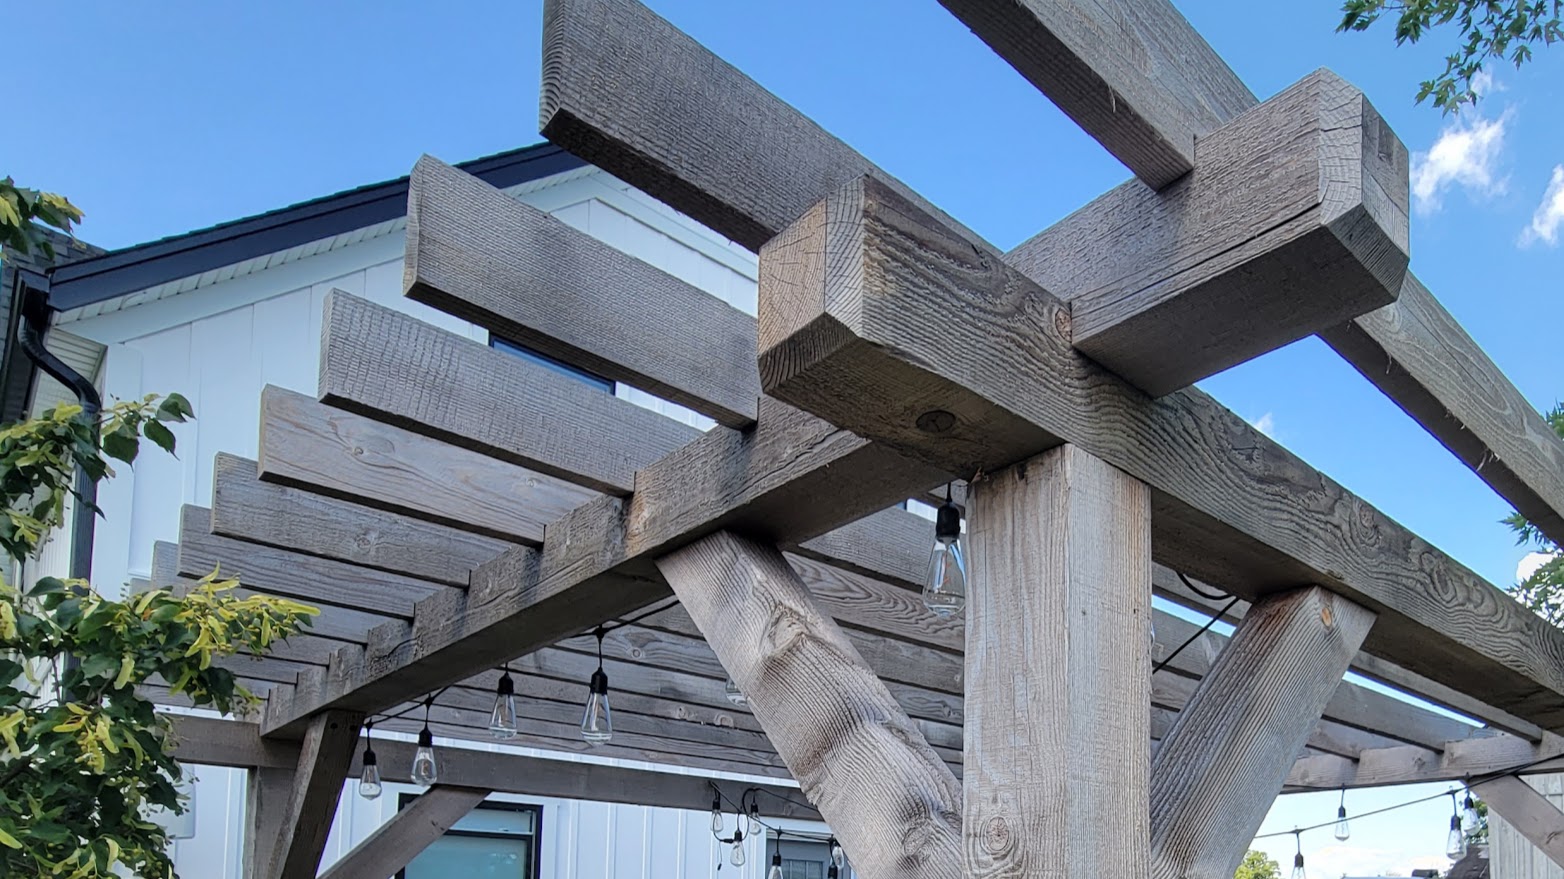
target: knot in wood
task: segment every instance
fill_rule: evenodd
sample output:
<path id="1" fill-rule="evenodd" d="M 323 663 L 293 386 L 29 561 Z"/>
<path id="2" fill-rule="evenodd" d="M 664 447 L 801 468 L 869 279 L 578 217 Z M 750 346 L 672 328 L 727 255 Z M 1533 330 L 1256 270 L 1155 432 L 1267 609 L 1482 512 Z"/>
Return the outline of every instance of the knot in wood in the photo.
<path id="1" fill-rule="evenodd" d="M 1068 310 L 1062 307 L 1055 309 L 1053 320 L 1056 331 L 1067 344 L 1073 344 L 1073 328 L 1071 316 Z"/>
<path id="2" fill-rule="evenodd" d="M 985 821 L 982 828 L 980 843 L 985 854 L 994 858 L 1005 854 L 1013 847 L 1014 839 L 1006 819 L 1002 816 L 993 816 Z"/>
<path id="3" fill-rule="evenodd" d="M 917 428 L 926 433 L 933 433 L 937 434 L 947 432 L 955 426 L 956 416 L 948 411 L 935 409 L 925 412 L 917 417 L 916 422 Z"/>
<path id="4" fill-rule="evenodd" d="M 1320 612 L 1320 616 L 1322 623 L 1326 629 L 1331 629 L 1334 625 L 1334 615 L 1331 603 L 1326 603 L 1321 606 Z"/>
<path id="5" fill-rule="evenodd" d="M 361 457 L 365 455 L 365 449 L 359 445 L 355 445 L 352 449 L 352 454 L 356 457 Z"/>

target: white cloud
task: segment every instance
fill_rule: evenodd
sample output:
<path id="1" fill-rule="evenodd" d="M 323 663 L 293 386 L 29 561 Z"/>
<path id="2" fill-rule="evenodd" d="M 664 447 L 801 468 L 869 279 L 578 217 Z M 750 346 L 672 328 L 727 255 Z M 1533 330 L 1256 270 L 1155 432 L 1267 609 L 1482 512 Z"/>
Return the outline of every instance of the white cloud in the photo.
<path id="1" fill-rule="evenodd" d="M 1306 869 L 1309 876 L 1321 879 L 1333 879 L 1344 876 L 1407 876 L 1412 869 L 1431 867 L 1443 871 L 1449 869 L 1450 861 L 1442 855 L 1428 854 L 1426 849 L 1369 847 L 1349 844 L 1336 844 L 1306 852 Z"/>
<path id="2" fill-rule="evenodd" d="M 1249 423 L 1257 430 L 1268 437 L 1275 438 L 1275 421 L 1274 414 L 1268 411 L 1256 418 L 1248 419 Z"/>
<path id="3" fill-rule="evenodd" d="M 1564 224 L 1564 164 L 1554 166 L 1552 173 L 1551 180 L 1529 225 L 1521 234 L 1520 241 L 1523 247 L 1539 241 L 1545 242 L 1550 247 L 1557 244 L 1560 227 Z"/>
<path id="4" fill-rule="evenodd" d="M 1443 193 L 1452 186 L 1460 186 L 1479 196 L 1490 196 L 1504 193 L 1508 180 L 1499 174 L 1498 166 L 1508 125 L 1513 115 L 1513 109 L 1508 109 L 1496 119 L 1487 119 L 1470 108 L 1446 123 L 1434 145 L 1427 152 L 1414 155 L 1411 170 L 1411 188 L 1419 210 L 1424 213 L 1439 210 Z M 1482 84 L 1491 88 L 1491 82 Z"/>
<path id="5" fill-rule="evenodd" d="M 1517 583 L 1523 582 L 1533 574 L 1543 565 L 1554 558 L 1554 554 L 1539 552 L 1530 552 L 1517 563 L 1515 577 Z"/>

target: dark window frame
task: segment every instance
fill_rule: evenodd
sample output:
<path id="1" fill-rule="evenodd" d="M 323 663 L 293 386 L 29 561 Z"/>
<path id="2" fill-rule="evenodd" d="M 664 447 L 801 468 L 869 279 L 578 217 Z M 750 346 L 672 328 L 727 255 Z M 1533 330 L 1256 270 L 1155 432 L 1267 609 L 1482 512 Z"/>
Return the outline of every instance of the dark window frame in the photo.
<path id="1" fill-rule="evenodd" d="M 613 395 L 616 391 L 616 382 L 538 351 L 523 344 L 491 333 L 489 346 L 494 349 L 575 379 Z"/>
<path id="2" fill-rule="evenodd" d="M 542 841 L 544 810 L 543 805 L 502 801 L 485 800 L 472 811 L 484 810 L 529 813 L 534 816 L 533 827 L 530 837 L 532 845 L 531 879 L 541 879 Z M 453 829 L 447 831 L 444 836 L 485 839 L 508 840 L 522 839 L 522 835 L 489 831 L 476 831 Z M 398 812 L 405 810 L 419 795 L 403 792 L 398 799 Z M 406 865 L 396 873 L 396 879 L 406 879 Z"/>

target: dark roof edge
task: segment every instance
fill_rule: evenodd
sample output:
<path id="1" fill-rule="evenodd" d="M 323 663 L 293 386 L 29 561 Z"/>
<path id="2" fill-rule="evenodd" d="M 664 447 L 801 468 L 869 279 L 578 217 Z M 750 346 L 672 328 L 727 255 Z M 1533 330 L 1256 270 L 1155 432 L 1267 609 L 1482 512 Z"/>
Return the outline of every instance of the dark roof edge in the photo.
<path id="1" fill-rule="evenodd" d="M 77 308 L 164 283 L 405 216 L 409 178 L 404 176 L 177 236 L 141 244 L 55 268 L 50 273 L 50 306 L 58 311 Z M 497 187 L 505 188 L 583 167 L 587 163 L 547 142 L 458 164 L 460 168 Z"/>

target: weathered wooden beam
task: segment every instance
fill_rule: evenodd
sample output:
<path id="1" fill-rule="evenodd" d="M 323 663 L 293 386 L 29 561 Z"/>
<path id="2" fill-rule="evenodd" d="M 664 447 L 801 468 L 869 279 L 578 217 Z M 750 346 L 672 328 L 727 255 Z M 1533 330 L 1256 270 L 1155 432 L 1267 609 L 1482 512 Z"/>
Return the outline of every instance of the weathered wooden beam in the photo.
<path id="1" fill-rule="evenodd" d="M 966 872 L 968 876 L 1054 875 L 1143 876 L 1147 862 L 1147 812 L 1151 587 L 1150 494 L 1142 483 L 1068 444 L 975 482 L 970 504 L 971 580 L 967 612 L 965 770 L 963 777 Z"/>
<path id="2" fill-rule="evenodd" d="M 297 748 L 292 761 L 283 766 L 253 766 L 248 774 L 246 796 L 246 820 L 241 867 L 244 879 L 270 879 L 269 871 L 279 843 L 284 833 L 283 822 L 289 818 L 289 808 L 295 777 L 294 768 L 297 764 Z"/>
<path id="3" fill-rule="evenodd" d="M 1070 302 L 1070 337 L 1075 347 L 1152 396 L 1161 396 L 1263 353 L 1393 302 L 1401 289 L 1409 254 L 1408 152 L 1360 92 L 1327 70 L 1320 70 L 1199 140 L 1194 173 L 1160 193 L 1135 180 L 1122 185 L 1046 230 L 1008 258 L 1018 270 Z"/>
<path id="4" fill-rule="evenodd" d="M 1398 302 L 1319 334 L 1334 349 L 1551 539 L 1564 542 L 1564 443 L 1480 347 L 1412 274 L 1407 274 Z"/>
<path id="5" fill-rule="evenodd" d="M 465 588 L 471 570 L 514 544 L 438 524 L 417 521 L 407 517 L 294 488 L 260 481 L 256 462 L 226 454 L 217 455 L 214 466 L 211 530 L 216 535 L 241 539 L 286 550 L 331 558 L 365 567 Z M 229 559 L 228 564 L 242 564 L 242 559 Z"/>
<path id="6" fill-rule="evenodd" d="M 821 611 L 779 551 L 721 531 L 657 560 L 657 565 L 749 699 L 750 706 L 811 802 L 817 806 L 851 857 L 856 870 L 867 877 L 948 877 L 960 870 L 960 785 L 828 615 Z"/>
<path id="7" fill-rule="evenodd" d="M 709 810 L 712 794 L 711 782 L 704 776 L 522 755 L 512 752 L 441 746 L 441 782 L 466 787 L 488 787 L 503 793 L 704 811 Z M 224 766 L 293 769 L 298 759 L 299 743 L 263 738 L 254 723 L 193 716 L 174 716 L 175 757 L 185 763 Z M 820 821 L 819 813 L 803 801 L 797 788 L 784 785 L 759 785 L 764 796 L 765 817 Z M 408 783 L 414 743 L 377 738 L 374 743 L 384 781 Z M 361 772 L 361 749 L 348 771 L 354 778 Z"/>
<path id="8" fill-rule="evenodd" d="M 484 181 L 425 155 L 411 173 L 404 283 L 405 295 L 488 328 L 492 332 L 611 380 L 621 381 L 703 413 L 730 427 L 742 428 L 754 423 L 759 392 L 753 319 L 721 300 L 513 198 Z"/>
<path id="9" fill-rule="evenodd" d="M 266 879 L 312 879 L 316 874 L 356 744 L 363 715 L 351 712 L 332 711 L 321 714 L 310 722 L 302 744 L 285 813 L 278 826 L 280 833 L 272 849 Z M 266 832 L 268 828 L 256 823 L 253 827 L 256 833 Z"/>
<path id="10" fill-rule="evenodd" d="M 1481 782 L 1473 787 L 1492 812 L 1505 821 L 1558 866 L 1564 867 L 1564 813 L 1551 801 L 1522 779 L 1511 775 Z"/>
<path id="11" fill-rule="evenodd" d="M 1499 736 L 1448 743 L 1441 751 L 1411 746 L 1364 750 L 1354 760 L 1338 756 L 1318 755 L 1296 761 L 1285 783 L 1289 791 L 1330 790 L 1346 787 L 1371 787 L 1431 781 L 1460 780 L 1496 773 L 1521 772 L 1529 775 L 1564 770 L 1564 739 L 1547 732 L 1539 744 L 1510 736 Z"/>
<path id="12" fill-rule="evenodd" d="M 1229 879 L 1286 779 L 1290 759 L 1298 753 L 1374 620 L 1375 615 L 1322 589 L 1313 586 L 1265 599 L 1248 614 L 1159 748 L 1150 773 L 1152 876 L 1170 879 Z"/>
<path id="13" fill-rule="evenodd" d="M 1196 167 L 1197 140 L 1256 102 L 1251 92 L 1234 76 L 1210 76 L 1209 71 L 1228 71 L 1221 59 L 1170 3 L 1120 0 L 1093 3 L 1051 0 L 1024 0 L 996 3 L 979 0 L 941 0 L 942 4 L 1149 186 L 1158 190 Z"/>
<path id="14" fill-rule="evenodd" d="M 354 879 L 395 875 L 434 842 L 438 840 L 460 820 L 485 800 L 492 791 L 482 788 L 471 788 L 439 784 L 429 789 L 379 827 L 320 875 L 322 879 Z"/>
<path id="15" fill-rule="evenodd" d="M 632 491 L 635 471 L 701 435 L 698 430 L 544 367 L 441 330 L 403 313 L 336 291 L 326 297 L 319 390 L 321 401 L 402 427 L 415 425 L 443 440 L 611 494 L 624 495 Z M 581 425 L 606 419 L 637 440 L 633 446 L 604 444 Z M 386 381 L 388 376 L 418 376 L 414 383 Z M 545 411 L 539 401 L 553 402 Z"/>
<path id="16" fill-rule="evenodd" d="M 993 470 L 1068 440 L 1148 483 L 1154 491 L 1154 547 L 1158 560 L 1251 598 L 1314 581 L 1381 614 L 1365 650 L 1550 729 L 1564 729 L 1564 634 L 1288 452 L 1201 392 L 1190 390 L 1152 401 L 1069 346 L 1064 307 L 1017 271 L 974 252 L 969 242 L 873 179 L 863 178 L 823 202 L 761 254 L 761 370 L 765 390 L 856 432 L 955 473 Z"/>
<path id="17" fill-rule="evenodd" d="M 307 396 L 270 385 L 262 391 L 259 472 L 263 479 L 513 542 L 541 544 L 544 526 L 597 495 L 594 491 L 462 447 L 322 404 Z"/>

